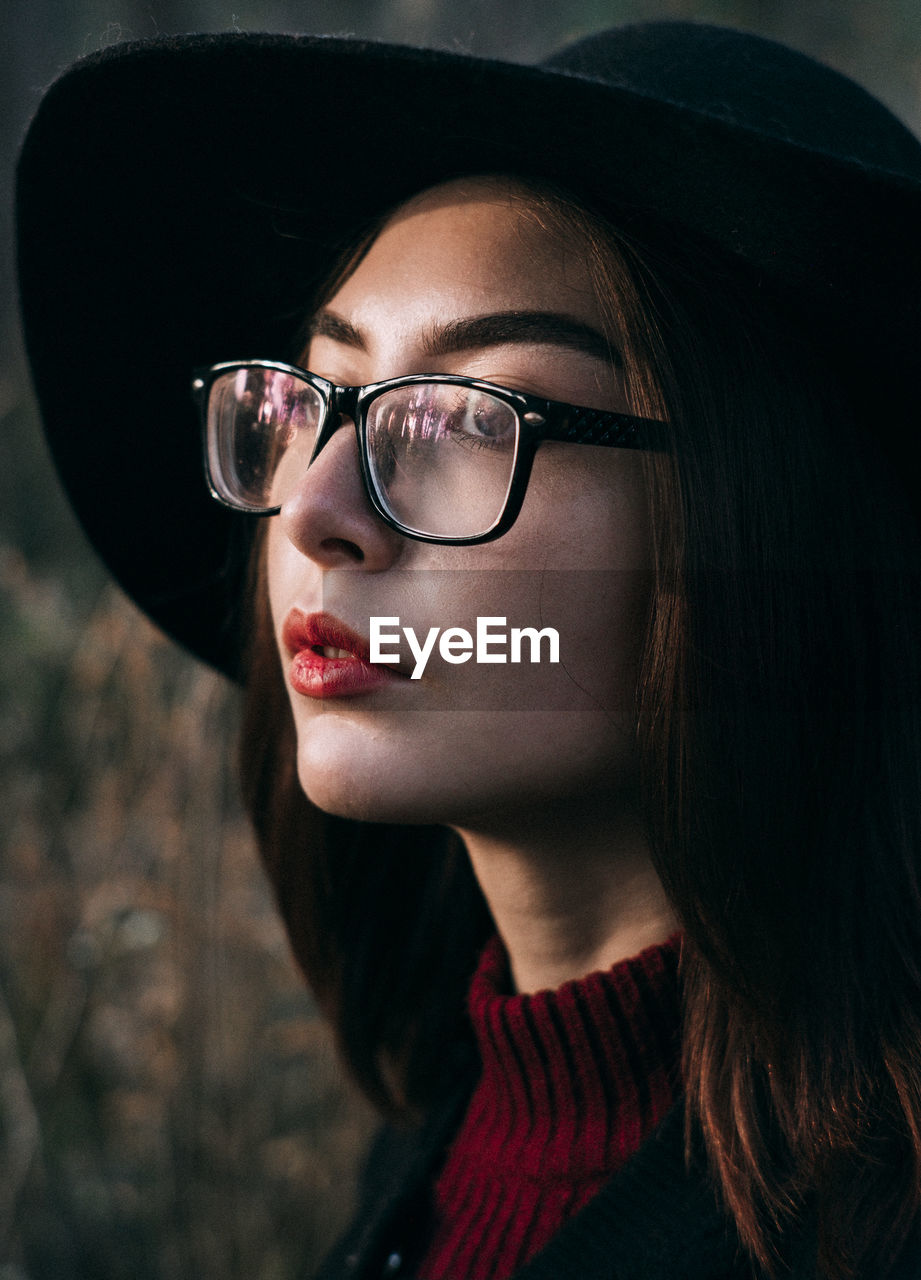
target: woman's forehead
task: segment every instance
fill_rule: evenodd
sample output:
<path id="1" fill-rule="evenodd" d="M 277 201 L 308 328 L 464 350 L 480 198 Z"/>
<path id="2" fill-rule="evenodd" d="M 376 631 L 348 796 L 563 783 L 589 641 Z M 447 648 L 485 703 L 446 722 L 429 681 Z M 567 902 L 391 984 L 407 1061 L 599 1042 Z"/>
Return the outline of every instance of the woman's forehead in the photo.
<path id="1" fill-rule="evenodd" d="M 559 311 L 561 295 L 580 311 L 592 303 L 574 296 L 590 294 L 586 258 L 579 236 L 551 215 L 552 203 L 519 179 L 500 175 L 471 175 L 422 190 L 396 209 L 386 220 L 334 292 L 335 299 L 354 301 L 358 295 L 447 295 L 463 294 L 469 305 L 488 305 L 493 295 L 503 296 L 503 307 L 547 307 Z"/>
<path id="2" fill-rule="evenodd" d="M 411 239 L 422 227 L 435 228 L 445 237 L 468 228 L 486 239 L 511 233 L 531 250 L 540 244 L 552 245 L 554 253 L 564 255 L 575 249 L 582 250 L 591 236 L 592 218 L 571 195 L 519 176 L 503 174 L 474 174 L 455 178 L 421 190 L 402 203 L 383 219 L 377 232 L 369 242 L 373 244 L 392 231 L 407 228 Z"/>
<path id="3" fill-rule="evenodd" d="M 472 203 L 491 203 L 519 207 L 534 203 L 537 197 L 537 187 L 513 175 L 484 173 L 459 176 L 420 190 L 400 205 L 385 224 L 415 215 L 420 212 L 454 208 Z"/>

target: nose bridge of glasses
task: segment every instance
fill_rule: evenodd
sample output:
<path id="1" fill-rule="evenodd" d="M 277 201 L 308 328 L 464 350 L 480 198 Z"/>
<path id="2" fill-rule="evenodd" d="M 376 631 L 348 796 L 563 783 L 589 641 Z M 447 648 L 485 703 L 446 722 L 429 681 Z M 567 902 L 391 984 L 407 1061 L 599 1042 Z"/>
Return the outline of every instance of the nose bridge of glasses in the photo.
<path id="1" fill-rule="evenodd" d="M 339 429 L 348 422 L 354 424 L 356 420 L 358 392 L 360 388 L 352 386 L 342 386 L 330 382 L 326 398 L 326 407 L 323 423 L 314 446 L 311 461 L 315 460 Z"/>

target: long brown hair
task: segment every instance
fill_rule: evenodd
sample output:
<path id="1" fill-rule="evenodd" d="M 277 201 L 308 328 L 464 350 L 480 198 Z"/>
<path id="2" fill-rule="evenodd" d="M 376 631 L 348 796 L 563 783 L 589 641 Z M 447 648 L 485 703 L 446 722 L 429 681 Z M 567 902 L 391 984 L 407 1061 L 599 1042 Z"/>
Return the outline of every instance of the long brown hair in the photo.
<path id="1" fill-rule="evenodd" d="M 561 194 L 528 187 L 533 214 L 584 251 L 624 363 L 634 410 L 667 418 L 673 449 L 647 462 L 654 517 L 656 584 L 636 702 L 648 832 L 657 868 L 683 929 L 684 1073 L 689 1144 L 702 1139 L 715 1183 L 748 1251 L 768 1273 L 779 1267 L 785 1237 L 807 1220 L 817 1225 L 819 1266 L 834 1280 L 858 1274 L 883 1275 L 918 1223 L 921 1192 L 921 666 L 918 532 L 875 440 L 879 418 L 900 413 L 833 330 L 720 254 L 665 228 L 635 230 L 621 213 L 618 231 Z M 460 843 L 444 829 L 363 825 L 318 813 L 304 798 L 296 778 L 294 732 L 259 573 L 242 758 L 246 798 L 297 959 L 337 1031 L 344 1057 L 368 1095 L 391 1113 L 423 1108 L 437 1090 L 444 1042 L 462 1034 L 463 994 L 491 921 Z"/>

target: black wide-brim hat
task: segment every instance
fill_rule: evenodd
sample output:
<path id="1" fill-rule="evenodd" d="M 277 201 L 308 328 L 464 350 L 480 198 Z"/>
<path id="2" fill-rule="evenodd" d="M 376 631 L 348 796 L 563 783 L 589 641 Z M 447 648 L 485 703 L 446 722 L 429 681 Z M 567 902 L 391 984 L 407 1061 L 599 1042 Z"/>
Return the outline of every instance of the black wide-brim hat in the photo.
<path id="1" fill-rule="evenodd" d="M 311 293 L 355 230 L 412 193 L 459 173 L 502 172 L 552 180 L 600 206 L 678 224 L 738 257 L 836 333 L 844 361 L 860 360 L 881 388 L 879 420 L 870 425 L 918 485 L 917 442 L 901 427 L 888 439 L 886 404 L 913 396 L 921 349 L 921 145 L 880 103 L 848 79 L 781 45 L 736 31 L 688 23 L 650 23 L 599 33 L 536 67 L 336 38 L 242 34 L 190 36 L 113 47 L 77 63 L 48 90 L 25 140 L 18 175 L 19 272 L 27 348 L 47 436 L 61 479 L 90 540 L 124 589 L 164 630 L 211 664 L 235 672 L 245 551 L 253 522 L 214 503 L 203 479 L 199 428 L 189 389 L 192 369 L 227 358 L 285 358 Z"/>

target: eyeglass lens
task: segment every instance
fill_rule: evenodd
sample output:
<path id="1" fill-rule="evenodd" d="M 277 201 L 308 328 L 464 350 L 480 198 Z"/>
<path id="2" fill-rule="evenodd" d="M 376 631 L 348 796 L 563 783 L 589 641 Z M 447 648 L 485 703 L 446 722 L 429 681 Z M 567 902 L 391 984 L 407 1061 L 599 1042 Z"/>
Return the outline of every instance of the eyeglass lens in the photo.
<path id="1" fill-rule="evenodd" d="M 512 406 L 485 391 L 449 384 L 419 382 L 391 388 L 377 395 L 366 408 L 367 464 L 371 482 L 383 507 L 399 524 L 418 533 L 449 538 L 477 537 L 491 529 L 502 515 L 513 476 L 518 441 L 518 418 Z M 315 387 L 286 371 L 250 366 L 222 373 L 212 385 L 208 403 L 209 449 L 212 475 L 231 502 L 256 510 L 280 506 L 293 494 L 310 464 L 323 412 L 323 397 Z"/>

